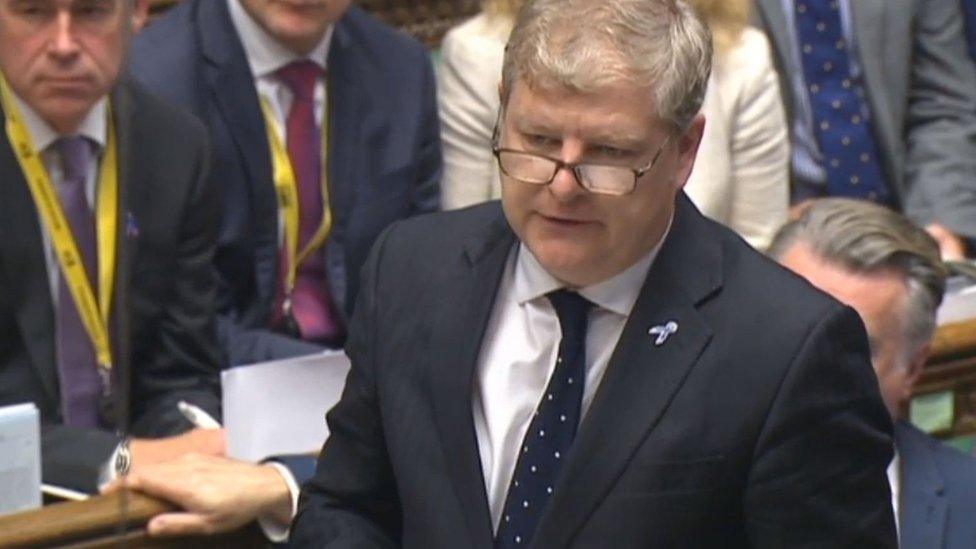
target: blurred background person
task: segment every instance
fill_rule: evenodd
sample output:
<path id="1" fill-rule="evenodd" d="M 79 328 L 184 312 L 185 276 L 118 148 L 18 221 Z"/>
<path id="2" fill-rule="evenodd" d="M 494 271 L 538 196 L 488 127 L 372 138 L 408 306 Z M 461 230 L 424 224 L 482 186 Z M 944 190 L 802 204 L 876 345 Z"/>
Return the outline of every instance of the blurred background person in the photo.
<path id="1" fill-rule="evenodd" d="M 215 262 L 220 280 L 218 304 L 220 334 L 231 366 L 297 355 L 324 347 L 341 348 L 357 291 L 359 270 L 376 236 L 393 221 L 439 208 L 441 155 L 433 70 L 423 45 L 370 16 L 347 0 L 306 0 L 298 3 L 272 0 L 185 0 L 140 32 L 133 45 L 132 72 L 153 91 L 191 111 L 208 127 L 214 152 L 212 178 L 222 192 L 219 239 Z"/>
<path id="2" fill-rule="evenodd" d="M 709 25 L 715 38 L 713 69 L 702 110 L 707 122 L 699 156 L 685 190 L 702 212 L 736 231 L 755 247 L 764 248 L 787 216 L 789 146 L 784 112 L 769 47 L 762 32 L 746 26 L 751 4 L 748 0 L 690 0 Z M 497 165 L 491 151 L 491 139 L 499 105 L 498 92 L 504 46 L 523 0 L 486 0 L 483 12 L 448 32 L 442 44 L 442 63 L 437 74 L 445 169 L 442 186 L 443 206 L 449 210 L 501 197 Z"/>
<path id="3" fill-rule="evenodd" d="M 959 259 L 967 253 L 966 240 L 976 238 L 976 71 L 967 51 L 960 0 L 887 0 L 882 2 L 841 0 L 756 0 L 758 21 L 770 37 L 791 127 L 792 159 L 792 200 L 795 205 L 822 196 L 841 196 L 870 200 L 904 212 L 937 239 L 944 259 Z"/>
<path id="4" fill-rule="evenodd" d="M 902 549 L 971 549 L 976 539 L 976 521 L 971 520 L 976 504 L 976 460 L 917 430 L 902 418 L 929 355 L 936 324 L 936 312 L 944 293 L 946 272 L 941 263 L 936 242 L 904 216 L 869 202 L 835 198 L 814 201 L 798 220 L 789 223 L 777 234 L 769 254 L 825 292 L 857 310 L 865 324 L 882 396 L 895 422 L 895 457 L 887 469 Z"/>

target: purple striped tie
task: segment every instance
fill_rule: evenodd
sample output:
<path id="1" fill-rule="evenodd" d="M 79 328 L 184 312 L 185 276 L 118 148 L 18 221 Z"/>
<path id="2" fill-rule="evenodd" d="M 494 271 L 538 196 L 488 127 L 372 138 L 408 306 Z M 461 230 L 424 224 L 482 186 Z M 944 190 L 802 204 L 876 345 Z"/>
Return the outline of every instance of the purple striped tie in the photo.
<path id="1" fill-rule="evenodd" d="M 64 419 L 64 424 L 81 427 L 98 427 L 98 403 L 102 388 L 101 378 L 97 370 L 95 351 L 82 322 L 63 273 L 59 279 L 59 286 L 57 310 L 57 353 Z M 62 179 L 55 182 L 65 216 L 70 227 L 90 283 L 96 280 L 97 251 L 94 221 L 85 193 L 86 181 L 93 155 L 92 144 L 87 138 L 80 136 L 58 138 L 54 146 L 60 155 L 63 171 Z"/>
<path id="2" fill-rule="evenodd" d="M 314 113 L 314 92 L 316 81 L 323 70 L 310 60 L 292 62 L 275 73 L 291 91 L 293 95 L 292 105 L 286 119 L 286 148 L 296 179 L 299 202 L 299 230 L 298 243 L 300 251 L 309 242 L 321 223 L 323 214 L 323 205 L 320 185 L 321 169 L 321 137 Z M 323 253 L 321 249 L 310 254 L 297 270 L 292 297 L 292 310 L 303 339 L 322 342 L 335 341 L 341 337 L 343 329 L 328 291 L 327 276 Z"/>

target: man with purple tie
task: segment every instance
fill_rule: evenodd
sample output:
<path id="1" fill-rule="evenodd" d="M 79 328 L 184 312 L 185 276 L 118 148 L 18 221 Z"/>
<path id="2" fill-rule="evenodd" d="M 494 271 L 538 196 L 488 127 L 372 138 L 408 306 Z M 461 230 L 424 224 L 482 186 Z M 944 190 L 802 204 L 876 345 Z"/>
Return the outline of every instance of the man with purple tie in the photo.
<path id="1" fill-rule="evenodd" d="M 210 270 L 217 228 L 207 213 L 216 201 L 208 182 L 204 130 L 192 118 L 166 106 L 120 74 L 134 24 L 146 16 L 147 0 L 0 0 L 0 251 L 0 405 L 32 401 L 41 412 L 43 481 L 91 493 L 116 474 L 114 464 L 130 463 L 134 470 L 193 451 L 221 455 L 224 445 L 221 432 L 195 430 L 176 408 L 182 400 L 214 412 L 220 407 L 215 390 L 218 358 L 212 309 L 216 282 Z"/>

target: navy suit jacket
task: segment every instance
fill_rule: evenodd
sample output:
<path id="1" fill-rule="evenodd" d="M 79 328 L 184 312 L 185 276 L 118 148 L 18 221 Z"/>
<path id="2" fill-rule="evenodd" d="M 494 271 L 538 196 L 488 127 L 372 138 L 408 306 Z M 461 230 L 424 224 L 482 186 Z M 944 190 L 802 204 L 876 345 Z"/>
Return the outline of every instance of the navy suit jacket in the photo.
<path id="1" fill-rule="evenodd" d="M 892 457 L 891 421 L 881 401 L 862 325 L 855 313 L 763 257 L 727 229 L 705 219 L 682 194 L 669 235 L 649 271 L 585 418 L 567 455 L 530 548 L 744 547 L 868 548 L 897 546 L 885 468 Z M 352 365 L 340 402 L 327 414 L 330 431 L 314 477 L 305 486 L 290 540 L 294 547 L 492 548 L 493 533 L 472 410 L 472 386 L 480 350 L 509 254 L 517 242 L 497 202 L 421 217 L 397 223 L 380 237 L 367 263 L 347 346 Z M 655 346 L 647 329 L 670 319 L 681 327 L 664 345 Z"/>
<path id="2" fill-rule="evenodd" d="M 131 71 L 154 91 L 190 110 L 209 128 L 214 154 L 212 178 L 222 193 L 222 214 L 216 262 L 221 279 L 218 307 L 221 316 L 221 332 L 232 365 L 288 355 L 305 350 L 267 333 L 277 281 L 278 219 L 269 148 L 254 81 L 242 45 L 229 16 L 226 0 L 187 0 L 145 29 L 135 40 L 131 54 Z M 348 319 L 357 293 L 359 271 L 375 238 L 392 221 L 439 208 L 439 181 L 442 167 L 433 73 L 426 50 L 417 42 L 372 18 L 354 6 L 336 24 L 327 63 L 329 131 L 328 172 L 332 229 L 324 250 L 330 294 Z"/>
<path id="3" fill-rule="evenodd" d="M 900 542 L 902 549 L 970 549 L 976 545 L 976 460 L 951 448 L 904 422 L 897 422 L 895 428 L 895 442 L 901 459 Z"/>

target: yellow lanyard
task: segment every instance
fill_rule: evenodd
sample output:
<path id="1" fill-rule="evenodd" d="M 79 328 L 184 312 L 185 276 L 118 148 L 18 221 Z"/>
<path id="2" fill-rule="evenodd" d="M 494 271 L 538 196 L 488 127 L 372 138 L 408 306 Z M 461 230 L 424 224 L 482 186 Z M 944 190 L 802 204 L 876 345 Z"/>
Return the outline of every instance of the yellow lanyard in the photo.
<path id="1" fill-rule="evenodd" d="M 298 251 L 299 223 L 299 211 L 297 181 L 288 154 L 277 131 L 278 125 L 267 102 L 262 98 L 261 103 L 273 166 L 273 178 L 279 210 L 284 220 L 284 247 L 286 266 L 284 285 L 285 307 L 289 307 L 291 294 L 295 284 L 297 268 L 308 256 L 323 245 L 331 228 L 331 212 L 328 198 L 327 159 L 328 129 L 327 125 L 328 113 L 324 113 L 321 135 L 322 155 L 320 184 L 323 207 L 322 221 L 313 236 L 302 250 Z"/>
<path id="2" fill-rule="evenodd" d="M 56 190 L 52 187 L 49 176 L 16 107 L 6 81 L 0 76 L 0 103 L 6 116 L 6 133 L 26 179 L 35 204 L 47 229 L 63 275 L 87 333 L 94 347 L 99 368 L 105 379 L 112 366 L 112 361 L 108 326 L 114 280 L 116 255 L 116 237 L 118 202 L 117 155 L 112 117 L 108 113 L 107 140 L 99 174 L 96 205 L 98 264 L 98 300 L 89 281 L 74 238 L 67 222 Z"/>

